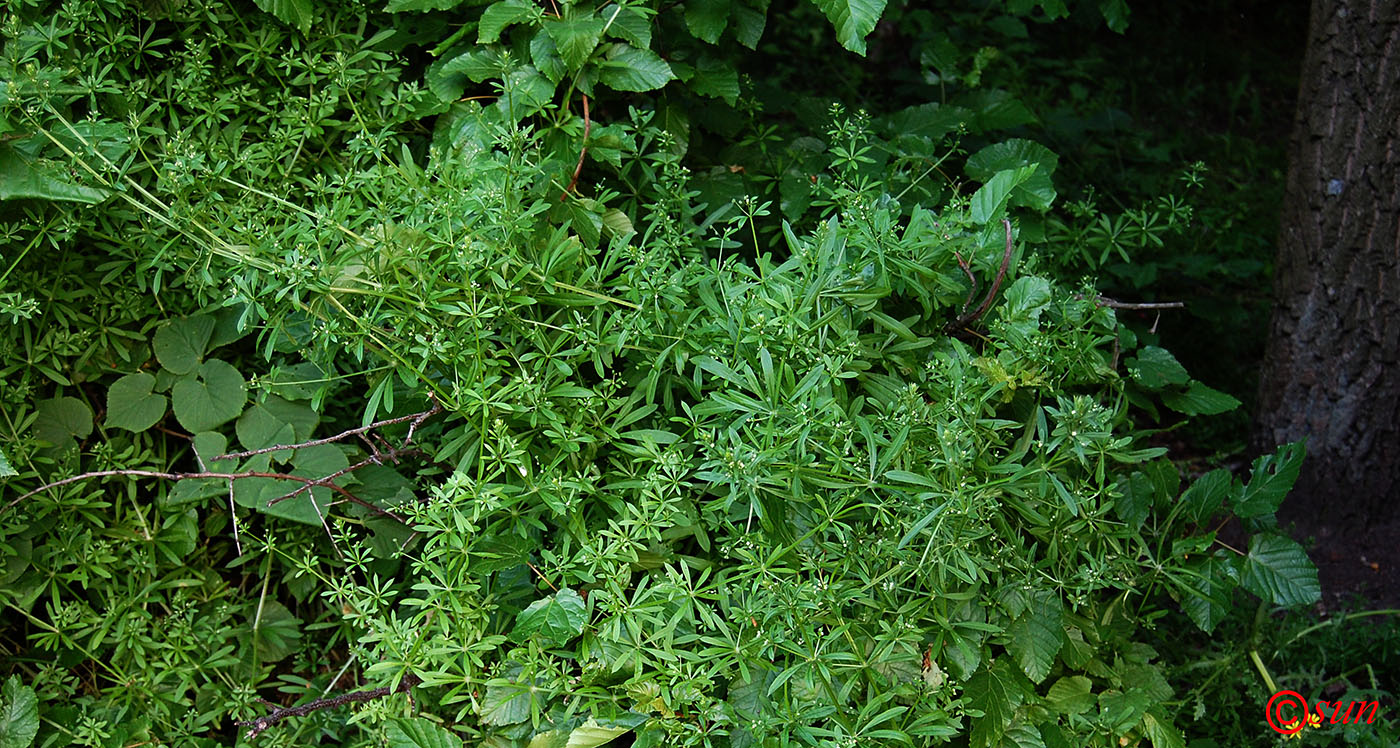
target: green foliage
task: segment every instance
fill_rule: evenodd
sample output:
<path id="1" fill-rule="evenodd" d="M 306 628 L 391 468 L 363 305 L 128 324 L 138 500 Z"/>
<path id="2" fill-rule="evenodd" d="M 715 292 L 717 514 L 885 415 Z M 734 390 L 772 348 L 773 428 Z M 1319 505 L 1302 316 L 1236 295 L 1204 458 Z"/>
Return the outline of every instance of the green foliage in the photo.
<path id="1" fill-rule="evenodd" d="M 1306 727 L 1290 745 L 1310 746 L 1349 745 L 1380 748 L 1393 745 L 1400 736 L 1400 726 L 1395 719 L 1397 656 L 1400 651 L 1400 610 L 1360 611 L 1349 607 L 1333 610 L 1328 618 L 1320 622 L 1310 613 L 1301 611 L 1270 615 L 1268 608 L 1234 605 L 1212 638 L 1188 637 L 1171 657 L 1170 680 L 1182 690 L 1182 724 L 1193 745 L 1259 747 L 1280 745 L 1279 736 L 1262 724 L 1261 709 L 1277 690 L 1294 690 L 1315 707 L 1319 700 L 1327 702 L 1326 719 L 1316 727 Z M 1331 721 L 1336 702 L 1342 703 L 1342 714 L 1352 701 L 1379 703 L 1372 720 L 1349 725 Z"/>
<path id="2" fill-rule="evenodd" d="M 958 744 L 978 746 L 1181 744 L 1173 689 L 1152 638 L 1175 602 L 1204 631 L 1220 626 L 1239 587 L 1276 606 L 1303 605 L 1317 598 L 1316 573 L 1272 518 L 1298 471 L 1299 446 L 1260 460 L 1247 482 L 1212 472 L 1182 491 L 1178 469 L 1144 439 L 1160 405 L 1191 417 L 1238 405 L 1195 379 L 1150 335 L 1138 336 L 1075 273 L 1151 243 L 1174 219 L 1138 215 L 1120 232 L 1091 206 L 1057 215 L 1059 156 L 1019 131 L 1039 118 L 997 80 L 998 47 L 977 44 L 982 11 L 949 15 L 867 2 L 805 4 L 789 16 L 748 1 L 660 4 L 392 1 L 382 13 L 350 3 L 208 1 L 128 9 L 100 0 L 19 4 L 3 29 L 4 305 L 16 333 L 0 342 L 5 487 L 17 495 L 0 519 L 8 668 L 29 684 L 43 744 L 217 743 L 228 722 L 353 688 L 382 688 L 383 699 L 281 719 L 256 739 L 290 744 L 596 746 L 629 732 L 637 745 Z M 911 35 L 925 82 L 876 115 L 809 96 L 773 94 L 744 74 L 744 49 L 793 44 L 801 22 L 874 59 L 880 14 Z M 1070 12 L 1063 3 L 1010 2 L 986 25 L 1003 36 Z M 1216 542 L 1211 519 L 1244 520 L 1247 552 Z M 760 116 L 795 101 L 796 125 Z M 1121 2 L 1090 8 L 1121 27 Z M 1116 244 L 1100 245 L 1085 225 L 1107 226 Z M 6 709 L 26 698 L 12 677 Z M 30 490 L 88 470 L 88 479 Z"/>
<path id="3" fill-rule="evenodd" d="M 4 748 L 28 748 L 38 731 L 39 724 L 36 695 L 32 689 L 22 684 L 17 676 L 11 676 L 6 682 L 0 694 L 4 704 L 0 709 L 0 745 Z"/>

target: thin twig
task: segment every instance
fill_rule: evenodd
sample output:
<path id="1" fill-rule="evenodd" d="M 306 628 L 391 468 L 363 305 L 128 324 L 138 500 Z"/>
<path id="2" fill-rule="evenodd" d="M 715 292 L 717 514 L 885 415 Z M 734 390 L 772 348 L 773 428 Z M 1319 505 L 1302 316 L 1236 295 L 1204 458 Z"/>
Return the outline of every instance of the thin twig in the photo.
<path id="1" fill-rule="evenodd" d="M 1150 310 L 1181 309 L 1186 307 L 1185 302 L 1122 302 L 1103 296 L 1098 296 L 1093 299 L 1097 306 L 1124 310 Z M 1083 300 L 1086 296 L 1082 294 L 1076 294 L 1074 298 Z"/>
<path id="2" fill-rule="evenodd" d="M 353 703 L 362 703 L 385 697 L 395 693 L 405 692 L 421 683 L 421 678 L 410 673 L 405 675 L 396 688 L 386 686 L 367 690 L 344 693 L 333 697 L 317 699 L 299 706 L 282 708 L 276 708 L 270 713 L 261 717 L 236 722 L 237 727 L 250 727 L 244 738 L 251 740 L 274 725 L 288 718 L 304 716 L 321 709 L 338 707 Z"/>
<path id="3" fill-rule="evenodd" d="M 258 471 L 248 471 L 235 473 L 202 471 L 192 472 L 167 472 L 132 469 L 117 469 L 84 473 L 49 483 L 23 494 L 3 507 L 0 512 L 6 511 L 26 499 L 46 490 L 94 478 L 121 476 L 157 478 L 168 480 L 203 479 L 236 480 L 246 478 L 261 478 L 296 481 L 304 484 L 291 495 L 295 495 L 314 487 L 324 486 L 340 494 L 350 501 L 380 514 L 388 516 L 406 524 L 405 520 L 394 513 L 376 506 L 352 494 L 341 486 L 329 482 L 333 477 L 311 478 L 278 472 Z"/>
<path id="4" fill-rule="evenodd" d="M 276 445 L 259 449 L 225 454 L 214 458 L 215 461 L 227 459 L 239 459 L 262 454 L 287 450 L 293 450 L 320 445 L 339 442 L 348 437 L 361 434 L 374 429 L 407 421 L 411 422 L 408 438 L 410 441 L 415 428 L 428 418 L 442 411 L 441 405 L 434 399 L 432 408 L 421 412 L 378 421 L 362 427 L 347 430 L 333 436 L 289 445 Z"/>
<path id="5" fill-rule="evenodd" d="M 1005 230 L 1005 249 L 1001 264 L 996 276 L 986 295 L 975 311 L 971 313 L 965 313 L 957 320 L 946 328 L 951 331 L 964 328 L 981 317 L 987 310 L 995 297 L 1004 279 L 1012 257 L 1014 249 L 1011 222 L 1007 219 L 1003 219 Z"/>

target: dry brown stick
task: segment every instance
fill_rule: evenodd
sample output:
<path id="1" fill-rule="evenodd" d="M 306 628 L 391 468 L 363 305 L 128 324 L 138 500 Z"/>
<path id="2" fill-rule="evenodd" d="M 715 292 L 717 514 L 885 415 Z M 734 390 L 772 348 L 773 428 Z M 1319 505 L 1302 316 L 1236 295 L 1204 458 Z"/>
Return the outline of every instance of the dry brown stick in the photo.
<path id="1" fill-rule="evenodd" d="M 964 328 L 979 318 L 986 312 L 1004 280 L 1007 271 L 1014 251 L 1012 229 L 1009 219 L 1003 219 L 1005 230 L 1005 249 L 1001 264 L 996 276 L 986 295 L 975 311 L 971 313 L 965 313 L 947 327 L 948 331 Z"/>
<path id="2" fill-rule="evenodd" d="M 376 512 L 406 523 L 402 517 L 359 498 L 342 487 L 329 482 L 333 477 L 310 478 L 283 473 L 263 471 L 249 471 L 233 473 L 201 471 L 193 472 L 167 472 L 132 469 L 118 469 L 83 473 L 43 485 L 22 495 L 0 508 L 0 512 L 6 511 L 28 498 L 46 490 L 94 478 L 121 476 L 158 478 L 168 480 L 202 479 L 235 480 L 246 478 L 263 478 L 295 481 L 304 484 L 292 496 L 317 486 L 324 486 L 335 491 L 354 503 Z"/>
<path id="3" fill-rule="evenodd" d="M 374 455 L 317 480 L 316 485 L 325 485 L 334 489 L 351 500 L 366 506 L 372 506 L 356 498 L 342 487 L 329 482 L 340 477 L 372 464 L 382 464 L 384 459 L 389 459 L 396 464 L 400 456 L 419 455 L 423 452 L 418 449 L 391 448 L 387 453 L 376 451 Z M 267 506 L 271 506 L 282 501 L 292 498 L 312 486 L 308 485 L 268 501 Z M 396 516 L 386 510 L 379 509 L 391 516 Z"/>
<path id="4" fill-rule="evenodd" d="M 347 430 L 333 436 L 289 445 L 277 445 L 258 449 L 226 454 L 215 457 L 214 461 L 229 459 L 239 459 L 262 454 L 287 450 L 292 450 L 338 442 L 350 436 L 359 435 L 371 430 L 385 426 L 411 421 L 409 432 L 405 444 L 411 441 L 413 433 L 420 424 L 443 409 L 434 399 L 432 408 L 416 413 L 378 421 L 362 427 Z"/>
<path id="5" fill-rule="evenodd" d="M 337 707 L 353 703 L 362 703 L 385 697 L 394 693 L 402 693 L 421 683 L 421 679 L 410 672 L 404 676 L 396 689 L 387 686 L 361 691 L 348 692 L 332 697 L 318 699 L 299 706 L 275 708 L 271 713 L 257 718 L 234 722 L 238 727 L 250 727 L 244 738 L 250 740 L 281 721 L 293 717 L 304 716 L 321 709 Z"/>
<path id="6" fill-rule="evenodd" d="M 1097 306 L 1125 310 L 1149 310 L 1180 309 L 1185 308 L 1185 302 L 1122 302 L 1103 296 L 1097 296 L 1094 300 Z M 1085 299 L 1084 294 L 1076 294 L 1075 299 Z"/>

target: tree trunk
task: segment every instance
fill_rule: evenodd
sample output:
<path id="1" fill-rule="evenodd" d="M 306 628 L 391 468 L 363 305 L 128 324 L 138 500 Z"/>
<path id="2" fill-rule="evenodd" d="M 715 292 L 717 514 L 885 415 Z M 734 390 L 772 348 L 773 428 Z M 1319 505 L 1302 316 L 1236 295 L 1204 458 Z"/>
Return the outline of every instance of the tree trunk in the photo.
<path id="1" fill-rule="evenodd" d="M 1314 0 L 1292 137 L 1275 275 L 1275 306 L 1261 382 L 1255 444 L 1262 449 L 1307 436 L 1308 456 L 1292 504 L 1314 514 L 1325 507 L 1328 521 L 1400 518 L 1400 0 Z"/>

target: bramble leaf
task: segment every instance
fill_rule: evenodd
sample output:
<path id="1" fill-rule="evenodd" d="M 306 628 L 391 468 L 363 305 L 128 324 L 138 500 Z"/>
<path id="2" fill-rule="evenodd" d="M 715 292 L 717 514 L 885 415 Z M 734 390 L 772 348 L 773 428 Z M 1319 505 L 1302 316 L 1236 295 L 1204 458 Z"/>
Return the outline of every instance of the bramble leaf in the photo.
<path id="1" fill-rule="evenodd" d="M 311 0 L 255 0 L 256 5 L 262 10 L 272 15 L 282 22 L 299 30 L 304 34 L 308 32 L 316 16 L 315 6 Z"/>
<path id="2" fill-rule="evenodd" d="M 1162 401 L 1167 407 L 1187 415 L 1214 415 L 1232 410 L 1240 406 L 1240 401 L 1229 395 L 1209 387 L 1198 381 L 1192 381 L 1185 391 L 1167 391 L 1162 393 Z"/>
<path id="3" fill-rule="evenodd" d="M 813 0 L 814 4 L 823 12 L 835 28 L 838 41 L 847 49 L 863 56 L 866 51 L 865 37 L 873 31 L 886 7 L 886 0 Z"/>
<path id="4" fill-rule="evenodd" d="M 463 743 L 460 738 L 440 726 L 422 717 L 409 719 L 400 718 L 389 721 L 385 733 L 389 748 L 462 748 Z"/>
<path id="5" fill-rule="evenodd" d="M 38 703 L 35 691 L 30 687 L 23 684 L 18 675 L 11 675 L 6 681 L 0 693 L 4 703 L 0 707 L 0 748 L 29 748 L 37 734 L 39 726 Z"/>
<path id="6" fill-rule="evenodd" d="M 1276 512 L 1297 480 L 1306 452 L 1304 442 L 1296 442 L 1279 447 L 1274 454 L 1261 456 L 1253 462 L 1250 480 L 1244 485 L 1232 502 L 1235 513 L 1242 518 L 1251 518 Z"/>
<path id="7" fill-rule="evenodd" d="M 519 641 L 537 635 L 549 646 L 562 646 L 581 633 L 587 618 L 587 605 L 578 593 L 568 588 L 562 588 L 555 594 L 535 601 L 517 615 L 516 624 L 511 633 L 512 640 Z"/>
<path id="8" fill-rule="evenodd" d="M 1320 588 L 1317 570 L 1301 546 L 1291 539 L 1280 535 L 1260 534 L 1251 538 L 1249 551 L 1244 560 L 1241 584 L 1259 597 L 1276 605 L 1290 607 L 1312 604 L 1320 598 Z"/>
<path id="9" fill-rule="evenodd" d="M 600 79 L 606 85 L 618 91 L 644 92 L 660 88 L 675 77 L 670 65 L 650 50 L 640 49 L 618 42 L 609 48 L 606 59 L 600 66 Z"/>

